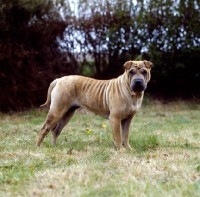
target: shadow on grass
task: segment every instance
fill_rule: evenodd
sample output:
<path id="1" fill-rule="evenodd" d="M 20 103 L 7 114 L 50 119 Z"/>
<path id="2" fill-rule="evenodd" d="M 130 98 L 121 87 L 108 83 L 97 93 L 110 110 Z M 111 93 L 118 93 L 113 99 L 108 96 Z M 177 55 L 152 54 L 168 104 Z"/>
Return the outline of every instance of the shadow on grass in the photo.
<path id="1" fill-rule="evenodd" d="M 134 137 L 134 139 L 130 140 L 130 143 L 132 147 L 133 147 L 135 151 L 139 152 L 143 152 L 147 151 L 151 149 L 156 149 L 159 145 L 160 147 L 160 142 L 157 135 L 149 135 L 141 136 L 142 135 Z"/>
<path id="2" fill-rule="evenodd" d="M 113 143 L 112 139 L 106 137 L 106 139 L 102 140 L 98 139 L 100 138 L 95 138 L 92 140 L 85 141 L 84 139 L 68 140 L 61 141 L 61 140 L 56 144 L 55 148 L 59 148 L 60 150 L 67 149 L 70 153 L 70 150 L 81 151 L 87 151 L 88 147 L 95 150 L 93 156 L 97 158 L 96 159 L 104 161 L 108 159 L 109 157 L 107 153 L 107 152 L 111 152 L 106 149 L 111 149 L 116 150 L 113 144 Z M 148 151 L 149 150 L 154 150 L 161 145 L 160 141 L 157 135 L 147 135 L 143 136 L 139 135 L 141 136 L 136 136 L 132 139 L 130 139 L 130 144 L 135 151 L 139 153 Z M 53 147 L 52 143 L 47 142 L 43 142 L 43 146 L 47 147 Z"/>
<path id="3" fill-rule="evenodd" d="M 187 142 L 179 142 L 181 141 L 174 142 L 165 140 L 159 136 L 155 135 L 140 136 L 142 135 L 134 137 L 134 139 L 130 140 L 130 143 L 132 147 L 133 147 L 135 151 L 139 153 L 148 151 L 149 150 L 154 150 L 159 147 L 164 148 L 174 148 L 179 149 L 196 150 L 200 150 L 200 147 L 198 146 L 196 146 L 186 141 Z"/>
<path id="4" fill-rule="evenodd" d="M 73 156 L 73 151 L 82 152 L 80 151 L 87 152 L 89 148 L 90 153 L 91 152 L 89 160 L 93 161 L 104 162 L 108 160 L 111 156 L 112 152 L 108 150 L 116 150 L 114 147 L 112 139 L 109 135 L 105 136 L 103 140 L 98 137 L 97 136 L 91 139 L 86 140 L 82 138 L 76 139 L 60 139 L 55 147 L 55 149 L 63 150 L 65 149 L 69 155 L 72 154 Z M 144 153 L 148 151 L 153 151 L 157 149 L 158 148 L 164 149 L 171 148 L 180 149 L 195 150 L 200 149 L 200 147 L 194 145 L 188 142 L 182 142 L 176 141 L 178 142 L 168 141 L 167 139 L 163 139 L 161 136 L 152 134 L 148 134 L 150 135 L 137 135 L 130 139 L 130 144 L 136 153 Z M 51 143 L 47 142 L 44 142 L 43 146 L 47 147 L 53 147 Z"/>

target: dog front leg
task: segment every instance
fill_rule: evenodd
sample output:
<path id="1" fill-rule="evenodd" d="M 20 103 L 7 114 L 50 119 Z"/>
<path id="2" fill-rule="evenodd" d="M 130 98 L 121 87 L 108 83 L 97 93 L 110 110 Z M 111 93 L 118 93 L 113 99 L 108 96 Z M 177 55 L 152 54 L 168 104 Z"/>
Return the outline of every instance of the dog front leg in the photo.
<path id="1" fill-rule="evenodd" d="M 121 121 L 122 133 L 122 142 L 123 146 L 127 149 L 132 149 L 129 143 L 129 132 L 132 118 L 134 117 L 132 116 L 129 117 Z"/>
<path id="2" fill-rule="evenodd" d="M 121 121 L 117 118 L 114 116 L 110 115 L 109 119 L 113 135 L 114 143 L 115 146 L 117 150 L 123 149 L 124 147 L 122 145 L 122 140 L 120 130 L 120 123 Z"/>

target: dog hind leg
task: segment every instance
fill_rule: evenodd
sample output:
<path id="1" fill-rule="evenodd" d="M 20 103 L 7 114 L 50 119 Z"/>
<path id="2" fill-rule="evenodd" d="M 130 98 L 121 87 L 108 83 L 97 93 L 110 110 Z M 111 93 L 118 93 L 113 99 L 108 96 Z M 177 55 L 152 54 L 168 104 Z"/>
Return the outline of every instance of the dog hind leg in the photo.
<path id="1" fill-rule="evenodd" d="M 78 106 L 74 106 L 72 107 L 65 113 L 61 119 L 57 124 L 52 130 L 53 145 L 55 145 L 58 137 L 60 134 L 62 130 L 70 120 L 74 114 L 76 109 L 80 107 Z"/>
<path id="2" fill-rule="evenodd" d="M 41 131 L 38 138 L 36 145 L 39 146 L 40 146 L 40 145 L 45 137 L 49 132 L 50 130 L 54 128 L 61 118 L 62 117 L 62 113 L 57 113 L 53 112 L 50 110 L 48 114 L 47 118 L 42 128 L 41 127 Z"/>

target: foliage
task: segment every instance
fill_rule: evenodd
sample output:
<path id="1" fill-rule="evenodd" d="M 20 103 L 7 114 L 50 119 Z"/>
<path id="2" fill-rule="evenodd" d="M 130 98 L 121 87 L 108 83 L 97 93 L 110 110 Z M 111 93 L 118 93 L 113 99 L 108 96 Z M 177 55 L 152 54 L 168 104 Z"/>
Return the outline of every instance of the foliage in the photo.
<path id="1" fill-rule="evenodd" d="M 0 3 L 0 23 L 1 27 L 0 32 L 0 79 L 1 83 L 0 90 L 2 93 L 0 99 L 0 111 L 16 110 L 20 110 L 34 105 L 38 105 L 43 102 L 41 99 L 46 97 L 46 91 L 44 91 L 52 80 L 59 74 L 59 76 L 63 73 L 69 72 L 69 68 L 71 67 L 71 63 L 67 61 L 58 49 L 59 45 L 55 38 L 64 32 L 67 22 L 63 22 L 62 18 L 59 12 L 61 5 L 56 6 L 52 1 L 28 0 L 2 0 Z M 70 72 L 74 72 L 71 68 Z"/>
<path id="2" fill-rule="evenodd" d="M 150 87 L 149 91 L 155 94 L 163 94 L 168 96 L 187 97 L 194 97 L 199 95 L 199 92 L 195 86 L 200 83 L 200 68 L 198 65 L 200 61 L 199 51 L 200 53 L 200 26 L 198 25 L 200 21 L 200 6 L 199 1 L 191 0 L 175 2 L 170 0 L 164 1 L 149 1 L 149 10 L 142 15 L 141 28 L 146 28 L 148 33 L 146 40 L 148 40 L 147 48 L 148 50 L 146 55 L 151 59 L 155 66 L 152 71 L 152 75 L 154 79 Z"/>
<path id="3" fill-rule="evenodd" d="M 200 4 L 198 0 L 181 0 L 177 1 L 167 0 L 138 0 L 140 1 L 104 0 L 100 1 L 94 0 L 79 0 L 75 2 L 59 0 L 55 1 L 51 0 L 0 0 L 0 84 L 1 82 L 0 91 L 4 93 L 0 98 L 0 111 L 19 110 L 33 106 L 37 106 L 45 100 L 47 88 L 50 82 L 57 77 L 69 74 L 83 74 L 97 78 L 106 79 L 118 76 L 123 72 L 123 65 L 125 61 L 132 59 L 146 59 L 152 61 L 154 65 L 152 72 L 152 79 L 147 89 L 153 96 L 198 98 L 200 94 L 199 90 L 197 86 L 200 82 L 200 68 L 198 65 L 200 61 Z"/>

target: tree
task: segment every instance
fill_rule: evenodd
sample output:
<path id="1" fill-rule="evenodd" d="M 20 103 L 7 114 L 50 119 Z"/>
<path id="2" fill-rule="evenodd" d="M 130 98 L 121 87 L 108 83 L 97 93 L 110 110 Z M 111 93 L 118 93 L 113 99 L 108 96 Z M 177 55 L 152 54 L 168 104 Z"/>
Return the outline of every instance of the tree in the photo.
<path id="1" fill-rule="evenodd" d="M 0 111 L 15 110 L 20 110 L 32 106 L 38 105 L 44 101 L 46 96 L 46 91 L 44 91 L 52 80 L 57 76 L 61 76 L 61 73 L 66 73 L 72 70 L 72 66 L 71 63 L 66 61 L 64 54 L 60 53 L 58 48 L 59 44 L 56 39 L 60 35 L 62 35 L 68 22 L 63 20 L 59 10 L 65 6 L 61 1 L 57 1 L 57 4 L 52 3 L 55 1 L 25 0 L 1 0 L 0 5 L 0 23 L 1 27 L 0 32 L 0 84 L 1 82 L 0 90 L 2 93 L 0 99 Z"/>
<path id="2" fill-rule="evenodd" d="M 146 31 L 147 54 L 151 59 L 155 66 L 152 71 L 153 81 L 150 85 L 149 90 L 156 95 L 158 94 L 167 96 L 186 97 L 191 97 L 199 95 L 199 91 L 196 89 L 196 85 L 200 83 L 200 67 L 197 65 L 200 61 L 200 56 L 198 55 L 200 51 L 200 26 L 198 25 L 200 21 L 200 16 L 199 1 L 195 0 L 191 0 L 176 2 L 169 0 L 162 1 L 158 0 L 156 1 L 151 1 L 147 2 L 146 12 L 144 12 L 140 21 L 137 22 L 141 24 L 141 28 L 144 32 Z"/>
<path id="3" fill-rule="evenodd" d="M 91 65 L 91 69 L 95 70 L 94 76 L 98 78 L 109 78 L 118 75 L 122 70 L 122 66 L 124 62 L 128 59 L 132 58 L 133 59 L 139 55 L 141 50 L 142 44 L 137 42 L 138 31 L 135 26 L 136 24 L 136 10 L 131 0 L 129 1 L 111 1 L 109 0 L 101 1 L 79 0 L 78 5 L 74 19 L 74 26 L 73 32 L 74 34 L 73 39 L 67 31 L 65 37 L 60 39 L 67 44 L 63 45 L 63 50 L 69 50 L 69 42 L 74 55 L 79 59 L 79 63 L 80 67 L 84 69 L 84 65 Z M 80 53 L 80 56 L 76 55 Z"/>
<path id="4" fill-rule="evenodd" d="M 4 93 L 0 98 L 0 111 L 17 110 L 32 106 L 37 106 L 45 100 L 46 95 L 46 91 L 50 82 L 54 79 L 63 75 L 80 73 L 84 75 L 92 76 L 96 78 L 106 79 L 118 76 L 123 72 L 123 65 L 125 61 L 132 59 L 144 59 L 152 61 L 154 65 L 152 72 L 152 79 L 147 90 L 157 96 L 199 97 L 200 93 L 197 87 L 200 83 L 200 68 L 198 65 L 200 61 L 200 8 L 200 4 L 198 0 L 182 0 L 178 1 L 168 0 L 137 0 L 139 1 L 105 0 L 100 1 L 94 0 L 78 0 L 74 10 L 71 1 L 61 0 L 0 0 L 0 69 L 0 91 Z"/>

